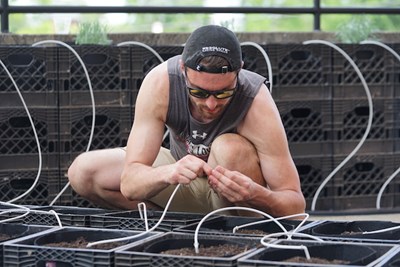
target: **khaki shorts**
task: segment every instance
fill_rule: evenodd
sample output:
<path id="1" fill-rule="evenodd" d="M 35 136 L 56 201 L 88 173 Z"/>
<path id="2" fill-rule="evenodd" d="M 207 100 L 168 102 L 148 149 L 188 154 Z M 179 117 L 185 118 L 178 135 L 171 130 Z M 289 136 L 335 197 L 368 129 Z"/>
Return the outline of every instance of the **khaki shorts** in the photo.
<path id="1" fill-rule="evenodd" d="M 197 213 L 208 213 L 214 210 L 225 207 L 232 206 L 231 203 L 219 197 L 209 186 L 207 181 L 207 177 L 199 177 L 187 185 L 180 185 L 180 187 L 173 198 L 168 209 L 170 211 L 190 212 Z M 171 185 L 149 200 L 154 203 L 163 208 L 165 207 L 174 190 L 177 185 Z M 161 147 L 160 151 L 153 165 L 155 167 L 175 163 L 176 161 L 173 157 L 168 149 Z M 221 212 L 220 214 L 236 215 L 236 212 Z"/>

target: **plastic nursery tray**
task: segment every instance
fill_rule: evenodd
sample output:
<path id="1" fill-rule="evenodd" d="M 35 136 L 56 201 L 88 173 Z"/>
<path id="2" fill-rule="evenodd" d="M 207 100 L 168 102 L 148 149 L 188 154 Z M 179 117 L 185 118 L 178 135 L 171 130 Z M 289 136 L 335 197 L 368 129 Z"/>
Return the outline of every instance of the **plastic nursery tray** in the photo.
<path id="1" fill-rule="evenodd" d="M 199 252 L 202 253 L 202 249 L 213 248 L 212 254 L 223 251 L 222 245 L 238 245 L 241 252 L 235 252 L 225 254 L 225 256 L 211 256 L 211 254 L 203 255 L 195 255 L 194 250 L 194 234 L 168 232 L 161 235 L 155 236 L 134 244 L 122 248 L 115 252 L 115 267 L 130 266 L 185 266 L 189 267 L 196 266 L 237 266 L 237 259 L 250 252 L 256 249 L 259 244 L 259 238 L 219 236 L 211 235 L 205 235 L 201 234 L 198 236 L 199 248 Z M 182 254 L 178 255 L 166 254 L 166 251 L 173 249 L 187 249 L 191 252 L 185 255 Z"/>
<path id="2" fill-rule="evenodd" d="M 144 219 L 141 219 L 140 214 L 138 210 L 129 211 L 115 212 L 102 215 L 94 215 L 90 216 L 90 221 L 91 227 L 104 228 L 120 229 L 139 230 L 145 230 L 146 228 Z M 171 231 L 175 228 L 190 224 L 196 222 L 198 222 L 206 215 L 197 213 L 173 212 L 167 212 L 163 220 L 157 228 L 156 231 Z M 163 212 L 159 211 L 147 210 L 148 227 L 150 228 L 154 226 L 159 220 Z"/>
<path id="3" fill-rule="evenodd" d="M 114 265 L 114 251 L 122 246 L 160 234 L 159 232 L 154 232 L 146 233 L 135 231 L 129 231 L 75 227 L 69 227 L 59 228 L 53 227 L 52 229 L 4 243 L 3 262 L 4 266 L 86 266 L 105 266 L 109 267 Z M 132 236 L 129 240 L 99 245 L 100 247 L 92 247 L 69 245 L 83 237 L 87 242 L 92 242 L 117 238 L 125 237 Z M 68 244 L 63 246 L 54 243 L 66 242 Z M 135 236 L 141 233 L 144 234 L 135 239 Z"/>
<path id="4" fill-rule="evenodd" d="M 388 221 L 325 221 L 320 224 L 310 228 L 310 233 L 315 236 L 321 237 L 322 239 L 335 240 L 356 240 L 364 242 L 394 243 L 400 244 L 400 223 L 396 223 Z M 382 230 L 393 227 L 398 227 L 397 229 L 375 233 L 372 231 Z M 371 232 L 370 234 L 367 232 Z"/>
<path id="5" fill-rule="evenodd" d="M 57 213 L 63 226 L 68 226 L 87 227 L 91 225 L 89 221 L 90 215 L 97 214 L 102 214 L 109 213 L 110 210 L 99 209 L 95 208 L 85 208 L 69 206 L 33 206 L 29 208 L 33 211 L 31 212 L 30 212 L 25 216 L 19 219 L 13 221 L 15 222 L 22 223 L 32 225 L 39 225 L 58 226 L 58 222 L 56 216 L 50 213 L 39 213 L 33 212 L 36 210 L 44 211 L 48 211 L 52 210 Z M 27 212 L 21 209 L 21 211 L 16 211 L 14 210 L 0 215 L 0 218 L 10 218 L 20 216 Z"/>
<path id="6" fill-rule="evenodd" d="M 2 266 L 3 260 L 3 244 L 8 241 L 14 239 L 32 234 L 49 229 L 49 227 L 31 226 L 23 224 L 9 223 L 0 223 L 0 263 Z"/>
<path id="7" fill-rule="evenodd" d="M 398 247 L 398 249 L 391 254 L 392 255 L 386 257 L 380 262 L 374 267 L 396 267 L 400 266 L 400 247 Z"/>
<path id="8" fill-rule="evenodd" d="M 267 218 L 250 217 L 228 216 L 222 216 L 216 218 L 206 219 L 201 225 L 199 232 L 204 233 L 220 235 L 254 236 L 263 236 L 271 233 L 284 232 L 274 221 L 264 222 Z M 288 231 L 295 229 L 295 227 L 299 225 L 300 221 L 292 220 L 280 220 L 280 222 L 284 228 Z M 195 223 L 175 229 L 175 231 L 180 232 L 194 233 L 197 227 L 198 227 L 198 223 Z M 259 221 L 260 223 L 252 225 L 247 226 L 237 230 L 233 234 L 233 229 L 238 226 L 250 223 L 254 223 Z M 306 222 L 306 225 L 310 223 L 311 222 Z M 300 230 L 304 227 L 303 225 Z"/>
<path id="9" fill-rule="evenodd" d="M 322 242 L 307 240 L 278 240 L 273 243 L 279 245 L 301 246 L 306 247 L 312 260 L 316 258 L 327 262 L 312 263 L 312 262 L 307 263 L 304 249 L 297 249 L 264 247 L 248 254 L 238 260 L 238 266 L 255 266 L 259 267 L 264 266 L 339 266 L 347 265 L 364 266 L 373 266 L 391 255 L 397 249 L 397 245 L 391 244 L 365 243 L 328 241 Z M 334 262 L 335 259 L 340 262 Z"/>

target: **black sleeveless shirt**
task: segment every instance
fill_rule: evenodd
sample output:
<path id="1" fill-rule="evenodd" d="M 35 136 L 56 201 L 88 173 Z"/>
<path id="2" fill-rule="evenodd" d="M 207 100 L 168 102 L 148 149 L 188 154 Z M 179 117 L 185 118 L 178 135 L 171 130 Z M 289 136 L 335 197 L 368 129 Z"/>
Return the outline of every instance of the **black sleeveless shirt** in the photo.
<path id="1" fill-rule="evenodd" d="M 169 104 L 166 121 L 166 125 L 170 131 L 170 147 L 171 153 L 176 160 L 181 158 L 188 154 L 191 154 L 207 161 L 211 146 L 213 140 L 220 135 L 226 133 L 237 133 L 237 127 L 246 115 L 250 107 L 255 96 L 258 92 L 261 86 L 266 80 L 266 78 L 253 72 L 242 69 L 239 73 L 238 80 L 239 85 L 236 92 L 219 117 L 208 123 L 202 123 L 193 118 L 190 112 L 189 107 L 188 90 L 186 90 L 185 80 L 183 74 L 180 69 L 179 63 L 180 55 L 171 58 L 167 61 L 169 78 Z"/>

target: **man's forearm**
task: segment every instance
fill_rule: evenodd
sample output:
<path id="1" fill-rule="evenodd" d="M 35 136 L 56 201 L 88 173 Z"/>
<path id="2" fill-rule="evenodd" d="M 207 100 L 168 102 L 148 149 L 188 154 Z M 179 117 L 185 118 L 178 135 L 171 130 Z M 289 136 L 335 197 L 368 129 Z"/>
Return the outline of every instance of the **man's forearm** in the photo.
<path id="1" fill-rule="evenodd" d="M 164 166 L 154 167 L 149 166 L 139 163 L 132 163 L 125 167 L 121 177 L 121 192 L 127 199 L 132 200 L 140 201 L 148 199 L 154 196 L 164 189 L 169 185 L 166 181 L 167 179 L 165 178 L 166 172 L 168 165 Z"/>

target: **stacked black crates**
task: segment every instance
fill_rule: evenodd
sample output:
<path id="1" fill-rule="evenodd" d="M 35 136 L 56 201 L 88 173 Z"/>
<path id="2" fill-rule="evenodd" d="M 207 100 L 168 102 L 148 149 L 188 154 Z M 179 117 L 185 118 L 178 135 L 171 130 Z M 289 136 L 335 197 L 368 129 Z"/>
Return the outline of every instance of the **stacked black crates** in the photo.
<path id="1" fill-rule="evenodd" d="M 76 156 L 85 151 L 105 148 L 122 147 L 126 145 L 133 118 L 131 96 L 134 89 L 130 77 L 131 72 L 130 63 L 131 52 L 129 47 L 91 45 L 73 46 L 82 61 L 69 50 L 60 48 L 59 53 L 59 75 L 58 79 L 60 103 L 59 107 L 60 117 L 60 169 L 61 173 L 60 190 L 68 181 L 66 177 L 67 169 Z M 92 205 L 84 200 L 70 188 L 60 197 L 59 205 L 90 206 Z M 90 143 L 90 137 L 93 126 L 93 114 L 95 112 L 93 138 Z M 92 89 L 94 100 L 94 110 L 90 90 Z"/>
<path id="2" fill-rule="evenodd" d="M 332 104 L 332 53 L 329 47 L 318 45 L 284 44 L 272 44 L 266 46 L 266 50 L 271 60 L 273 75 L 273 86 L 272 95 L 276 103 L 282 119 L 288 140 L 290 149 L 300 176 L 302 190 L 307 202 L 307 209 L 311 208 L 311 203 L 318 187 L 333 168 L 333 160 L 332 155 L 333 151 L 332 136 L 333 131 Z M 333 181 L 330 181 L 321 192 L 318 199 L 318 208 L 327 209 L 332 208 L 335 190 Z"/>
<path id="3" fill-rule="evenodd" d="M 3 64 L 0 68 L 0 182 L 0 201 L 9 201 L 21 195 L 34 185 L 36 178 L 38 178 L 37 184 L 29 194 L 14 203 L 18 204 L 40 205 L 47 204 L 49 197 L 57 191 L 59 179 L 58 140 L 59 122 L 57 84 L 57 48 L 36 48 L 28 46 L 0 46 L 0 58 Z M 25 109 L 16 88 L 17 86 L 28 108 L 29 116 Z M 30 115 L 34 125 L 40 145 L 40 150 L 38 146 L 29 115 Z M 40 154 L 42 158 L 41 172 L 39 174 L 39 158 Z"/>
<path id="4" fill-rule="evenodd" d="M 394 126 L 395 118 L 395 100 L 394 96 L 395 82 L 395 64 L 399 64 L 389 51 L 378 45 L 341 44 L 340 48 L 350 56 L 362 74 L 368 87 L 372 100 L 372 124 L 367 138 L 355 155 L 344 165 L 334 177 L 337 187 L 335 202 L 335 210 L 370 208 L 375 208 L 377 197 L 382 186 L 389 177 L 400 165 L 400 159 L 394 150 L 395 144 Z M 333 56 L 333 68 L 332 72 L 334 77 L 333 97 L 334 137 L 334 166 L 339 165 L 348 154 L 352 152 L 361 141 L 367 129 L 371 108 L 367 97 L 367 93 L 360 78 L 351 64 L 342 56 L 336 52 Z M 395 189 L 395 183 L 391 183 L 383 193 L 380 206 L 388 208 L 400 205 L 394 201 L 395 197 L 400 191 Z"/>

